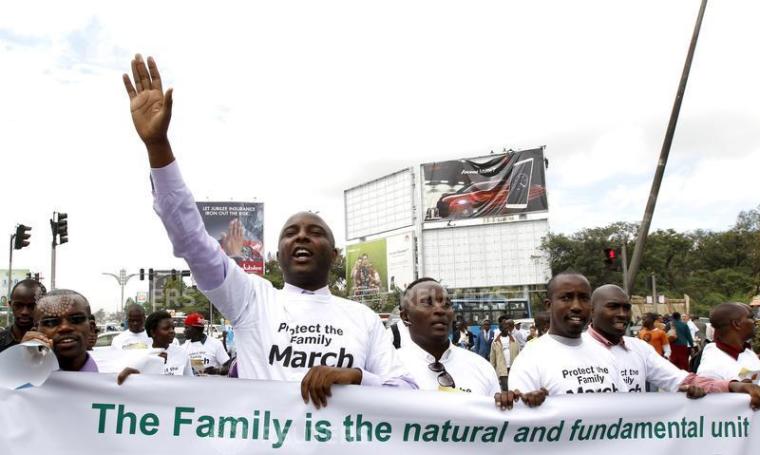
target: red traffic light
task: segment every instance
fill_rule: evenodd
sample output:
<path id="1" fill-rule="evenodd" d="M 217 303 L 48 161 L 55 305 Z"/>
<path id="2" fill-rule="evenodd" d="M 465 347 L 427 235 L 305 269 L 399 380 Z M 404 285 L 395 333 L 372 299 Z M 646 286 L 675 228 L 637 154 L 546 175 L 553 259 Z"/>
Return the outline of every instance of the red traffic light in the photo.
<path id="1" fill-rule="evenodd" d="M 605 257 L 605 261 L 607 264 L 611 264 L 615 262 L 617 259 L 617 253 L 615 249 L 611 248 L 605 248 L 604 251 Z"/>

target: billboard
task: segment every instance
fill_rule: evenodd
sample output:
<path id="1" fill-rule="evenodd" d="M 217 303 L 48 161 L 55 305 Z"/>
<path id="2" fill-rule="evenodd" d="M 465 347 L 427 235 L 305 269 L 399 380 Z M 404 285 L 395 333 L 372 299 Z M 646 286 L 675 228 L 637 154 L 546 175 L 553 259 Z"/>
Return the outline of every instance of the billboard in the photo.
<path id="1" fill-rule="evenodd" d="M 347 284 L 349 292 L 349 297 L 354 298 L 378 293 L 387 292 L 395 287 L 403 290 L 414 278 L 414 245 L 412 232 L 406 232 L 394 236 L 347 246 L 346 262 Z"/>
<path id="2" fill-rule="evenodd" d="M 423 230 L 422 235 L 422 275 L 440 279 L 447 286 L 454 288 L 463 288 L 541 284 L 546 283 L 551 275 L 547 255 L 540 248 L 542 240 L 549 232 L 548 220 L 529 220 L 518 222 Z"/>
<path id="3" fill-rule="evenodd" d="M 346 239 L 351 240 L 395 230 L 410 226 L 414 223 L 414 175 L 411 167 L 344 191 L 345 216 L 346 224 Z"/>
<path id="4" fill-rule="evenodd" d="M 263 203 L 239 202 L 196 202 L 207 231 L 212 237 L 218 240 L 223 250 L 231 257 L 248 273 L 254 273 L 263 277 L 264 271 L 264 248 L 263 241 L 264 211 Z"/>
<path id="5" fill-rule="evenodd" d="M 489 217 L 548 210 L 545 183 L 543 148 L 475 158 L 422 164 L 422 193 L 424 216 L 424 221 L 429 221 Z"/>

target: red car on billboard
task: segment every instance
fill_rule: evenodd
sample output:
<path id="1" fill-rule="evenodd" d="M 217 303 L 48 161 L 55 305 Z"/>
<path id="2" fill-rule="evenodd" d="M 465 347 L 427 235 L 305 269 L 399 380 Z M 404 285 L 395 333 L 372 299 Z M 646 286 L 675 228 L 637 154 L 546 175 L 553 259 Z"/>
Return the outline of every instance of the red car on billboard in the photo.
<path id="1" fill-rule="evenodd" d="M 518 209 L 527 207 L 528 202 L 545 194 L 545 188 L 540 185 L 530 185 L 526 198 L 524 192 L 525 182 L 514 182 L 516 190 L 510 198 L 510 187 L 500 179 L 496 181 L 485 181 L 474 183 L 455 192 L 442 195 L 436 205 L 439 218 L 468 218 L 474 216 L 482 216 L 497 215 L 506 213 L 506 209 Z M 523 193 L 522 197 L 516 197 L 518 193 Z"/>

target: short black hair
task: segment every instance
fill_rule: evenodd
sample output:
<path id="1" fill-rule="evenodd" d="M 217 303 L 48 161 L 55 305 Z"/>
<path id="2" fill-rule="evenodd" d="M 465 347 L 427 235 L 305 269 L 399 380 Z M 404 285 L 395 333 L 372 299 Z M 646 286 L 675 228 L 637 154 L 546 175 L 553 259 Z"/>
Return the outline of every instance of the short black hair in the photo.
<path id="1" fill-rule="evenodd" d="M 172 319 L 172 317 L 167 311 L 163 310 L 159 310 L 152 313 L 146 318 L 145 324 L 145 329 L 148 336 L 152 337 L 153 332 L 157 327 L 160 322 L 165 319 Z"/>
<path id="2" fill-rule="evenodd" d="M 125 312 L 127 315 L 131 312 L 135 310 L 137 310 L 143 314 L 144 316 L 145 314 L 145 310 L 143 306 L 139 304 L 135 303 L 133 303 L 128 306 Z"/>
<path id="3" fill-rule="evenodd" d="M 588 281 L 588 279 L 582 273 L 572 270 L 566 270 L 555 275 L 550 279 L 546 286 L 547 299 L 551 299 L 553 294 L 554 286 L 557 280 L 562 277 L 567 276 L 578 276 L 583 278 Z"/>
<path id="4" fill-rule="evenodd" d="M 672 318 L 676 320 L 680 320 L 681 318 L 681 314 L 679 312 L 676 312 L 672 313 Z"/>
<path id="5" fill-rule="evenodd" d="M 41 282 L 31 278 L 27 278 L 17 282 L 12 288 L 10 295 L 11 299 L 16 289 L 21 286 L 32 288 L 40 288 L 40 293 L 38 297 L 39 299 L 47 293 L 46 288 Z"/>
<path id="6" fill-rule="evenodd" d="M 434 282 L 440 284 L 438 281 L 433 278 L 429 277 L 420 277 L 409 284 L 404 290 L 401 297 L 400 304 L 400 308 L 405 309 L 408 296 L 412 288 L 421 283 L 426 282 Z"/>

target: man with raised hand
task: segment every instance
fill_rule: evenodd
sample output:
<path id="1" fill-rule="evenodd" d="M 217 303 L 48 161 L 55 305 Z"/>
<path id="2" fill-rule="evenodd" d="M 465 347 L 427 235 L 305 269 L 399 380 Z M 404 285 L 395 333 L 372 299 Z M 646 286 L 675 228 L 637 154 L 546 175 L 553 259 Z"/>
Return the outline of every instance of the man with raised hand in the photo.
<path id="1" fill-rule="evenodd" d="M 326 405 L 332 384 L 354 384 L 416 388 L 416 384 L 407 374 L 391 343 L 386 340 L 381 320 L 366 306 L 331 295 L 327 285 L 330 268 L 338 254 L 332 232 L 322 218 L 313 213 L 302 212 L 289 217 L 280 233 L 277 256 L 286 285 L 279 291 L 261 277 L 247 274 L 223 252 L 218 242 L 207 234 L 192 195 L 182 178 L 167 136 L 172 110 L 172 90 L 163 91 L 161 78 L 154 60 L 148 57 L 147 66 L 139 54 L 132 61 L 133 84 L 128 75 L 123 76 L 135 128 L 147 148 L 154 188 L 154 208 L 165 226 L 176 256 L 184 258 L 192 271 L 198 286 L 232 323 L 236 335 L 239 377 L 270 380 L 301 381 L 301 393 L 305 402 L 312 401 L 317 408 Z"/>
<path id="2" fill-rule="evenodd" d="M 547 285 L 547 298 L 544 302 L 550 314 L 550 326 L 548 334 L 527 345 L 515 360 L 510 371 L 509 384 L 510 389 L 520 392 L 542 393 L 550 395 L 609 392 L 624 392 L 628 390 L 621 378 L 614 358 L 610 352 L 596 343 L 592 343 L 580 336 L 589 322 L 591 311 L 591 287 L 584 275 L 572 272 L 563 272 L 553 277 Z"/>
<path id="3" fill-rule="evenodd" d="M 698 369 L 698 374 L 710 377 L 727 380 L 750 381 L 757 383 L 760 379 L 760 360 L 752 350 L 750 344 L 755 332 L 755 319 L 751 308 L 747 304 L 730 302 L 718 305 L 710 312 L 710 321 L 715 330 L 715 343 L 706 344 L 703 351 L 700 365 Z"/>
<path id="4" fill-rule="evenodd" d="M 593 292 L 591 300 L 593 305 L 591 325 L 583 335 L 589 343 L 597 343 L 610 351 L 616 359 L 620 373 L 630 392 L 644 392 L 646 381 L 667 392 L 686 392 L 689 398 L 701 398 L 707 393 L 725 392 L 746 393 L 752 397 L 751 405 L 755 408 L 760 406 L 760 387 L 738 382 L 732 382 L 700 376 L 680 369 L 656 352 L 652 346 L 642 340 L 624 335 L 631 318 L 631 304 L 628 296 L 619 286 L 608 284 L 598 288 Z"/>

